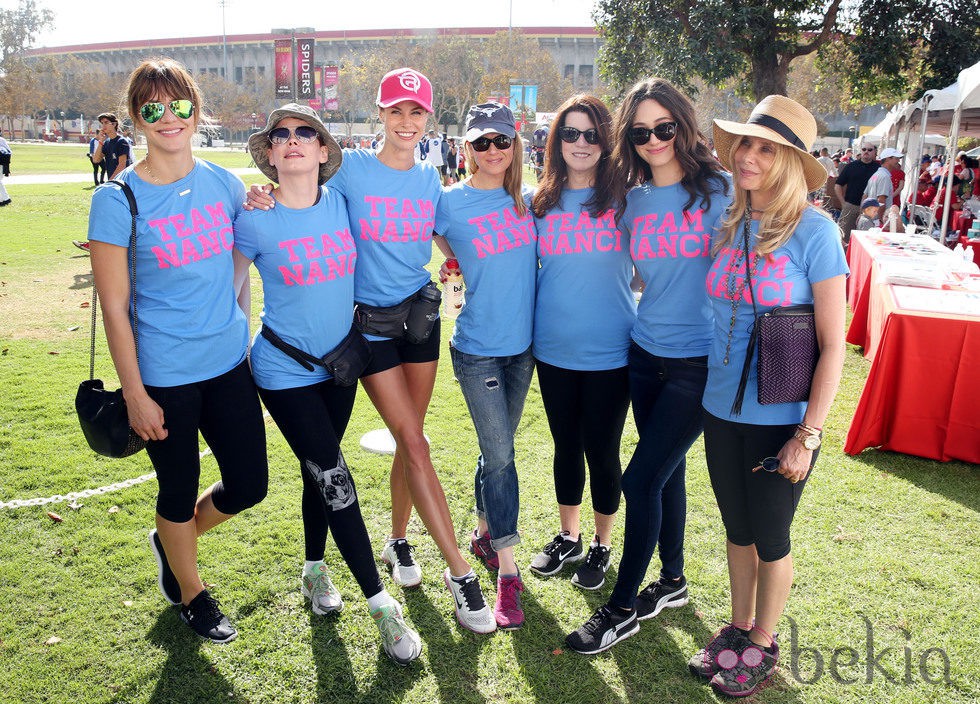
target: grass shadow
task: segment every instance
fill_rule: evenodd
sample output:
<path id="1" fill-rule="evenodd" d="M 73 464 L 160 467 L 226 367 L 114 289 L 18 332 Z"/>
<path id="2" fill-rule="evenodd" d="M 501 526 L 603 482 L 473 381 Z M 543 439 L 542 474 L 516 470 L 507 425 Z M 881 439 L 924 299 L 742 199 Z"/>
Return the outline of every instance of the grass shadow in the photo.
<path id="1" fill-rule="evenodd" d="M 975 513 L 980 513 L 980 466 L 959 461 L 943 462 L 891 452 L 869 449 L 852 458 L 855 462 L 866 465 L 908 481 L 925 490 L 945 497 L 960 504 Z"/>

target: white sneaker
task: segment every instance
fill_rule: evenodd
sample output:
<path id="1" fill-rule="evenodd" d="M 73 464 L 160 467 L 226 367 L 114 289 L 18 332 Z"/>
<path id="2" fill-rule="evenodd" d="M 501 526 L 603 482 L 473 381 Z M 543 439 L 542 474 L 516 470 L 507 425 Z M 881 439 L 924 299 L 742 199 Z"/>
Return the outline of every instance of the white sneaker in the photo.
<path id="1" fill-rule="evenodd" d="M 342 611 L 343 605 L 342 597 L 339 591 L 332 582 L 326 565 L 321 561 L 313 565 L 310 569 L 304 568 L 302 576 L 302 594 L 310 600 L 313 612 L 319 615 Z"/>
<path id="2" fill-rule="evenodd" d="M 382 646 L 387 655 L 396 663 L 400 665 L 406 665 L 420 656 L 421 652 L 421 641 L 417 633 L 405 623 L 400 606 L 396 601 L 371 611 L 372 616 L 379 630 L 382 640 Z"/>
<path id="3" fill-rule="evenodd" d="M 474 632 L 484 634 L 494 632 L 498 626 L 491 610 L 486 603 L 476 575 L 471 572 L 464 580 L 458 581 L 452 577 L 448 567 L 444 573 L 444 580 L 452 595 L 457 620 L 461 626 Z"/>
<path id="4" fill-rule="evenodd" d="M 419 585 L 422 579 L 421 570 L 412 555 L 414 547 L 404 538 L 388 540 L 381 554 L 381 559 L 390 568 L 393 581 L 403 587 L 413 587 Z"/>

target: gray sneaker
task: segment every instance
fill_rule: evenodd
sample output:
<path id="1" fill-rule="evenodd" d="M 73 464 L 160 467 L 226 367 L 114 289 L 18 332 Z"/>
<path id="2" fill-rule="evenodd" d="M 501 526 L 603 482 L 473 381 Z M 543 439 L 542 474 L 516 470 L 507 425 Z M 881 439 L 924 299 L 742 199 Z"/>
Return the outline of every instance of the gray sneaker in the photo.
<path id="1" fill-rule="evenodd" d="M 407 625 L 402 614 L 400 605 L 396 603 L 390 603 L 371 611 L 372 616 L 379 630 L 384 651 L 394 662 L 400 665 L 406 665 L 419 657 L 421 653 L 421 642 L 417 633 Z"/>

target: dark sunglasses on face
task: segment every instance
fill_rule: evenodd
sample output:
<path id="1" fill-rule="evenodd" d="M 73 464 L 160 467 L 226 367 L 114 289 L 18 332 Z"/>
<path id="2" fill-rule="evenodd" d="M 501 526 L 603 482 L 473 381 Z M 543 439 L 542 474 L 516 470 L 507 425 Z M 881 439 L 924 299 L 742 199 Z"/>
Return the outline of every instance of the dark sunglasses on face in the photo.
<path id="1" fill-rule="evenodd" d="M 558 129 L 558 137 L 563 141 L 571 144 L 577 142 L 580 136 L 585 136 L 585 141 L 589 144 L 594 145 L 599 143 L 599 134 L 597 129 L 591 128 L 583 131 L 573 127 L 568 126 L 564 126 Z"/>
<path id="2" fill-rule="evenodd" d="M 140 108 L 140 112 L 141 116 L 146 123 L 151 124 L 160 120 L 164 115 L 167 107 L 169 107 L 172 113 L 180 119 L 188 119 L 193 115 L 195 104 L 190 100 L 184 99 L 174 100 L 166 104 L 159 102 L 148 102 Z"/>
<path id="3" fill-rule="evenodd" d="M 290 139 L 294 135 L 297 141 L 303 143 L 310 143 L 317 139 L 318 135 L 317 131 L 313 127 L 302 125 L 292 130 L 285 127 L 279 127 L 274 129 L 269 132 L 269 139 L 272 144 L 280 145 L 287 143 Z"/>
<path id="4" fill-rule="evenodd" d="M 498 135 L 492 139 L 484 136 L 476 139 L 471 142 L 472 148 L 477 152 L 484 152 L 490 149 L 491 142 L 499 150 L 503 151 L 509 149 L 512 145 L 513 139 L 505 135 Z"/>
<path id="5" fill-rule="evenodd" d="M 649 142 L 651 134 L 657 137 L 658 141 L 670 141 L 675 137 L 677 129 L 678 123 L 674 121 L 658 123 L 654 128 L 650 129 L 643 127 L 633 127 L 628 130 L 628 138 L 633 144 L 638 146 L 643 145 Z"/>

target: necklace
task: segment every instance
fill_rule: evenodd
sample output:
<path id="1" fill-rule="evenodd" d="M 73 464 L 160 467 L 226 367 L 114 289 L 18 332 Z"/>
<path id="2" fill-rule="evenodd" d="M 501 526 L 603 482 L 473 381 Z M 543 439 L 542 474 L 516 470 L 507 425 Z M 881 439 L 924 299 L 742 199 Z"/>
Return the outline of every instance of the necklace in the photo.
<path id="1" fill-rule="evenodd" d="M 756 256 L 754 262 L 750 263 L 751 255 L 749 251 L 750 217 L 751 208 L 747 207 L 743 222 L 743 247 L 737 251 L 730 267 L 726 284 L 727 292 L 731 305 L 731 313 L 725 353 L 723 364 L 727 366 L 730 360 L 730 355 L 738 308 L 750 277 L 750 266 L 752 275 L 757 273 L 759 264 L 762 257 Z M 736 275 L 741 267 L 744 261 L 745 276 L 740 279 L 736 279 Z M 749 295 L 755 295 L 749 288 Z"/>

